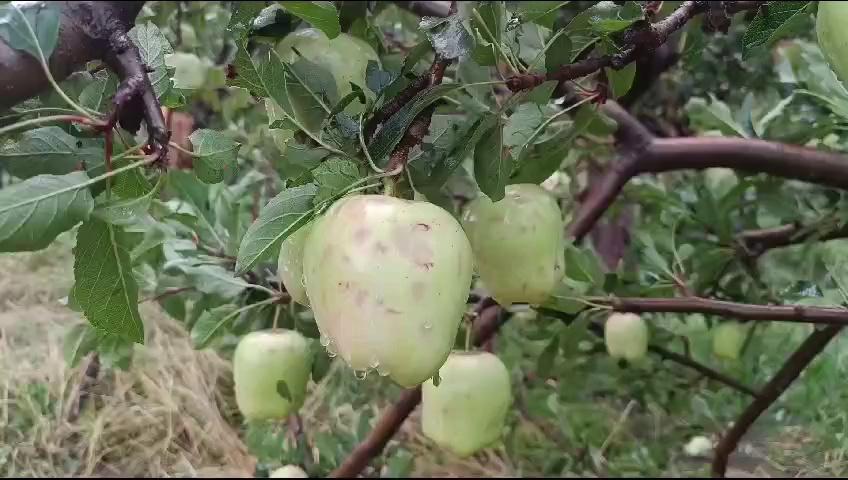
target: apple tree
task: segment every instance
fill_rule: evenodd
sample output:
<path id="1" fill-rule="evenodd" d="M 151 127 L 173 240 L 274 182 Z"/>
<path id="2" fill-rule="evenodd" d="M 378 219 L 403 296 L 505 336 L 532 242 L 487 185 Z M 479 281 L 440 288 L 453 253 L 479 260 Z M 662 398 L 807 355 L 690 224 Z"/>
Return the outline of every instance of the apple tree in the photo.
<path id="1" fill-rule="evenodd" d="M 312 475 L 354 476 L 376 459 L 410 413 L 422 402 L 422 431 L 435 444 L 465 456 L 499 441 L 519 384 L 491 341 L 512 317 L 530 314 L 533 327 L 521 334 L 544 342 L 536 374 L 549 378 L 557 361 L 580 355 L 578 342 L 595 343 L 622 366 L 661 358 L 710 379 L 707 388 L 731 389 L 752 400 L 715 447 L 713 474 L 722 475 L 740 439 L 848 322 L 846 262 L 824 242 L 846 237 L 844 190 L 848 189 L 845 124 L 848 120 L 848 4 L 837 2 L 609 2 L 3 2 L 0 17 L 0 252 L 43 250 L 63 233 L 75 236 L 74 284 L 65 302 L 90 323 L 69 333 L 65 351 L 72 365 L 87 357 L 124 369 L 146 334 L 139 303 L 154 302 L 184 325 L 197 349 L 214 348 L 233 358 L 237 405 L 246 420 L 284 419 L 297 411 L 334 361 L 360 379 L 391 382 L 404 390 L 371 429 L 305 469 Z M 766 384 L 755 388 L 691 357 L 666 319 L 684 322 L 696 313 L 713 325 L 715 357 L 732 362 L 770 321 L 813 324 L 808 336 Z M 301 466 L 286 465 L 271 476 L 304 476 Z"/>

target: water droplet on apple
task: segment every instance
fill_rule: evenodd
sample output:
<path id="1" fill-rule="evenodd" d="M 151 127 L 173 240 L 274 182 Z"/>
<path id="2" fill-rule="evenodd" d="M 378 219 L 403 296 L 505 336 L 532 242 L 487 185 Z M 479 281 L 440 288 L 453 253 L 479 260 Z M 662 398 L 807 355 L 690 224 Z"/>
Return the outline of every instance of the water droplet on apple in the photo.
<path id="1" fill-rule="evenodd" d="M 354 374 L 356 379 L 359 380 L 364 380 L 367 376 L 367 371 L 365 370 L 354 370 Z"/>
<path id="2" fill-rule="evenodd" d="M 429 322 L 425 322 L 423 325 L 423 327 L 425 330 L 429 330 L 431 329 L 433 325 Z"/>
<path id="3" fill-rule="evenodd" d="M 380 366 L 380 362 L 379 361 L 376 357 L 372 357 L 370 361 L 369 366 L 374 369 L 376 369 Z"/>
<path id="4" fill-rule="evenodd" d="M 323 334 L 321 334 L 320 339 L 320 343 L 323 347 L 327 347 L 330 343 L 330 341 L 329 337 Z"/>
<path id="5" fill-rule="evenodd" d="M 379 365 L 377 368 L 378 374 L 383 377 L 388 376 L 389 374 L 389 370 L 384 367 L 385 366 Z"/>

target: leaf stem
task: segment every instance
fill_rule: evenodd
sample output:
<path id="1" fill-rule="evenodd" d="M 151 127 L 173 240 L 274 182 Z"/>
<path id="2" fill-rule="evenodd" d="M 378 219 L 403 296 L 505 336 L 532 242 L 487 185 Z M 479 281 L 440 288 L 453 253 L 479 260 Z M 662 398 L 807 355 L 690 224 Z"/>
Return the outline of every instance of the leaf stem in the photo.
<path id="1" fill-rule="evenodd" d="M 47 116 L 34 118 L 25 120 L 8 125 L 4 127 L 0 128 L 0 135 L 2 135 L 16 130 L 34 125 L 39 125 L 44 123 L 59 122 L 74 122 L 89 125 L 97 125 L 96 121 L 92 121 L 89 117 L 85 117 L 78 115 L 55 115 L 51 116 Z"/>
<path id="2" fill-rule="evenodd" d="M 498 51 L 513 71 L 514 72 L 521 72 L 513 63 L 509 57 L 506 54 L 501 45 L 499 41 L 496 40 L 493 34 L 489 29 L 485 21 L 479 13 L 475 7 L 472 11 L 473 15 L 482 26 L 485 31 L 488 35 L 490 40 L 496 47 Z"/>

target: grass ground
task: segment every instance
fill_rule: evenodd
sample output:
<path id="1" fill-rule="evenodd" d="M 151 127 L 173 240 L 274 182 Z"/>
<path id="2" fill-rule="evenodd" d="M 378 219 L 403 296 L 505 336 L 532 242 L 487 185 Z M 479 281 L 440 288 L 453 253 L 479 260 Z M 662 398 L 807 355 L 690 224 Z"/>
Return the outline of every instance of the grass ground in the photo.
<path id="1" fill-rule="evenodd" d="M 280 425 L 243 428 L 234 416 L 229 363 L 211 351 L 195 351 L 181 327 L 150 304 L 143 305 L 143 315 L 152 331 L 148 345 L 138 348 L 129 371 L 102 370 L 86 408 L 75 418 L 76 403 L 87 362 L 72 370 L 65 363 L 62 350 L 64 334 L 83 319 L 59 303 L 71 284 L 70 238 L 64 238 L 43 252 L 0 257 L 0 472 L 5 476 L 252 476 L 257 466 L 273 467 L 293 453 L 283 447 L 292 441 Z M 368 474 L 463 477 L 534 475 L 555 476 L 687 476 L 708 474 L 709 456 L 689 457 L 682 447 L 694 435 L 714 438 L 746 404 L 741 395 L 707 382 L 688 371 L 656 361 L 624 369 L 588 344 L 553 363 L 550 378 L 533 378 L 537 357 L 548 342 L 528 339 L 539 321 L 526 317 L 509 322 L 494 347 L 513 372 L 513 381 L 522 384 L 502 443 L 464 460 L 438 449 L 420 433 L 417 411 L 387 448 L 387 455 Z M 733 459 L 731 473 L 737 476 L 845 476 L 848 450 L 845 375 L 848 370 L 848 340 L 843 334 L 756 426 Z M 310 461 L 327 466 L 335 465 L 367 431 L 379 412 L 397 393 L 397 388 L 378 378 L 357 379 L 338 363 L 314 390 L 301 412 Z M 654 320 L 689 337 L 694 356 L 754 385 L 763 384 L 809 329 L 803 326 L 774 325 L 757 336 L 741 362 L 720 362 L 711 357 L 709 339 L 702 319 L 692 318 L 685 324 L 672 317 Z"/>

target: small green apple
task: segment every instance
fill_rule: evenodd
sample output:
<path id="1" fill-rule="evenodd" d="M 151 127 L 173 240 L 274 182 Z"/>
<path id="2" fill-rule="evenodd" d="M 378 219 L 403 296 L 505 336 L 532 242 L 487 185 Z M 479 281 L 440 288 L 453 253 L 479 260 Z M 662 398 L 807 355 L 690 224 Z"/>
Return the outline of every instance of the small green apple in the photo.
<path id="1" fill-rule="evenodd" d="M 380 63 L 378 55 L 367 42 L 346 33 L 341 33 L 336 37 L 330 40 L 322 30 L 314 28 L 306 28 L 290 33 L 276 45 L 276 51 L 285 62 L 294 63 L 298 58 L 295 48 L 307 60 L 327 70 L 335 80 L 338 97 L 341 99 L 352 91 L 351 82 L 357 85 L 365 92 L 371 92 L 367 89 L 366 78 L 366 70 L 369 60 Z M 350 113 L 360 113 L 365 106 L 354 100 L 346 110 Z"/>
<path id="2" fill-rule="evenodd" d="M 233 372 L 237 405 L 244 417 L 251 420 L 275 419 L 284 418 L 290 413 L 301 407 L 306 395 L 306 386 L 311 374 L 312 357 L 307 340 L 298 332 L 290 330 L 266 330 L 248 333 L 239 342 L 235 350 L 233 360 Z M 281 381 L 285 383 L 290 399 L 286 399 L 279 392 L 277 384 Z"/>
<path id="3" fill-rule="evenodd" d="M 450 353 L 465 309 L 472 278 L 472 254 L 470 245 L 458 222 L 446 211 L 432 203 L 406 200 L 382 195 L 351 195 L 336 202 L 314 223 L 306 241 L 303 260 L 305 285 L 317 324 L 322 334 L 322 342 L 331 353 L 337 352 L 360 376 L 372 368 L 404 387 L 415 386 L 434 375 Z"/>
<path id="4" fill-rule="evenodd" d="M 716 356 L 732 360 L 738 359 L 745 339 L 744 327 L 736 321 L 726 321 L 716 326 L 713 335 L 713 351 Z"/>
<path id="5" fill-rule="evenodd" d="M 826 60 L 839 79 L 844 82 L 848 81 L 848 31 L 846 27 L 848 23 L 848 3 L 840 1 L 819 1 L 816 22 L 816 32 L 819 45 Z"/>
<path id="6" fill-rule="evenodd" d="M 483 194 L 469 204 L 463 215 L 462 223 L 473 249 L 476 266 L 482 282 L 500 304 L 506 306 L 516 303 L 540 304 L 546 300 L 564 277 L 564 228 L 561 211 L 555 200 L 547 191 L 535 184 L 515 184 L 506 187 L 505 197 L 497 202 L 493 202 Z"/>
<path id="7" fill-rule="evenodd" d="M 291 465 L 286 465 L 274 470 L 269 476 L 269 478 L 309 478 L 305 471 L 297 465 L 289 464 Z"/>
<path id="8" fill-rule="evenodd" d="M 425 435 L 439 445 L 464 458 L 490 445 L 501 437 L 507 413 L 512 401 L 509 372 L 499 358 L 489 352 L 453 352 L 439 371 L 441 382 L 436 387 L 430 379 L 422 386 L 422 430 Z"/>
<path id="9" fill-rule="evenodd" d="M 309 301 L 306 292 L 303 280 L 303 247 L 310 228 L 312 224 L 308 224 L 301 227 L 282 242 L 278 260 L 278 273 L 281 282 L 294 301 L 305 306 L 309 306 Z"/>
<path id="10" fill-rule="evenodd" d="M 607 319 L 604 326 L 604 335 L 607 351 L 612 357 L 635 361 L 643 359 L 647 351 L 649 334 L 647 326 L 640 316 L 632 313 L 613 313 Z"/>

